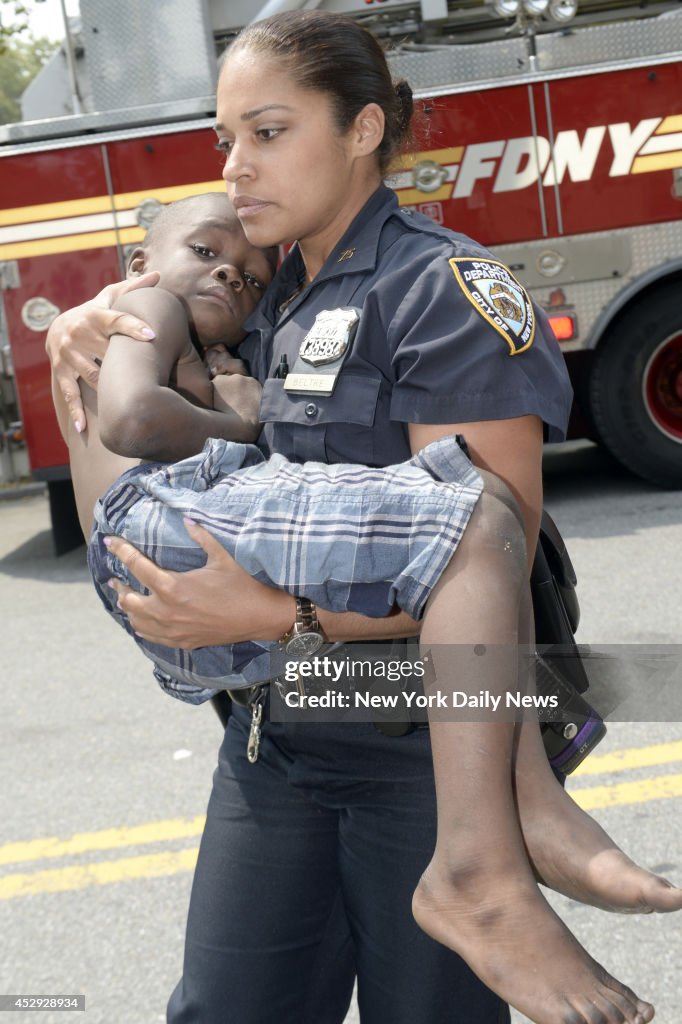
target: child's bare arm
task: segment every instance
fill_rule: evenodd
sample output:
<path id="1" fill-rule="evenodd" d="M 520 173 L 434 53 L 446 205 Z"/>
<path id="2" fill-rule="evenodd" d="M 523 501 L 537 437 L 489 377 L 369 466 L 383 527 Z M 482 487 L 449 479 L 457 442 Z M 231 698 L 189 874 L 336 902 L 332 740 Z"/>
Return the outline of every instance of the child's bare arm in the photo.
<path id="1" fill-rule="evenodd" d="M 249 440 L 255 441 L 260 433 L 260 425 L 259 416 L 262 388 L 259 382 L 255 378 L 239 373 L 223 373 L 214 377 L 211 383 L 213 391 L 213 409 L 222 412 L 232 412 L 240 417 L 246 426 L 251 423 L 252 435 Z M 237 359 L 233 363 L 240 363 Z"/>
<path id="2" fill-rule="evenodd" d="M 248 441 L 254 439 L 254 427 L 251 415 L 245 419 L 236 405 L 227 403 L 219 410 L 212 408 L 213 391 L 207 372 L 191 346 L 184 309 L 178 299 L 160 288 L 140 290 L 125 296 L 118 305 L 127 307 L 123 311 L 143 317 L 156 333 L 156 341 L 142 344 L 122 335 L 113 336 L 101 369 L 98 393 L 100 437 L 107 448 L 127 457 L 149 460 L 172 460 L 186 457 L 199 451 L 208 437 L 214 436 L 239 441 Z M 188 363 L 196 362 L 196 382 L 191 394 L 185 386 L 182 395 L 173 390 L 172 384 L 178 363 L 182 361 L 185 380 Z"/>

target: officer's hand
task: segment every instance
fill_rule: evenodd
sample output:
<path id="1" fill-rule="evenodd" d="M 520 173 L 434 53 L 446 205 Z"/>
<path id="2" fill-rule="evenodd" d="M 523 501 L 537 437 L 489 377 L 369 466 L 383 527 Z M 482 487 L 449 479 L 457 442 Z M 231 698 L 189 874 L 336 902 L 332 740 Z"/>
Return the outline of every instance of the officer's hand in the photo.
<path id="1" fill-rule="evenodd" d="M 205 362 L 208 367 L 212 377 L 220 375 L 248 375 L 246 365 L 243 361 L 232 356 L 224 345 L 216 345 L 206 350 L 205 357 Z"/>
<path id="2" fill-rule="evenodd" d="M 176 648 L 188 649 L 251 640 L 275 639 L 284 634 L 295 617 L 295 599 L 255 580 L 238 565 L 211 534 L 189 520 L 185 520 L 186 531 L 207 553 L 207 562 L 203 568 L 179 573 L 161 569 L 129 543 L 117 537 L 107 538 L 109 549 L 151 593 L 145 597 L 115 579 L 109 582 L 119 595 L 119 606 L 128 617 L 135 632 L 144 639 Z"/>
<path id="3" fill-rule="evenodd" d="M 111 336 L 118 333 L 127 335 L 138 340 L 150 340 L 155 334 L 144 322 L 133 316 L 117 312 L 114 307 L 117 299 L 123 294 L 141 287 L 152 287 L 158 283 L 159 273 L 153 272 L 105 288 L 95 298 L 56 317 L 47 332 L 46 351 L 52 365 L 54 377 L 68 407 L 70 416 L 79 432 L 86 429 L 86 419 L 78 383 L 79 377 L 96 390 L 99 376 L 99 368 Z"/>

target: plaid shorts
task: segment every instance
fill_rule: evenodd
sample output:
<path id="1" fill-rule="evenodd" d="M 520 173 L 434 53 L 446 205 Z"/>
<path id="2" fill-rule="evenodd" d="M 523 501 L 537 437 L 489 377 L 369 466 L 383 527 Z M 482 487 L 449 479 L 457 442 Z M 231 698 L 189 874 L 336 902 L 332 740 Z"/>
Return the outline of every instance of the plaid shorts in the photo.
<path id="1" fill-rule="evenodd" d="M 221 689 L 237 689 L 270 679 L 270 652 L 278 646 L 273 642 L 246 642 L 184 651 L 152 643 L 135 635 L 125 615 L 116 606 L 116 593 L 106 585 L 113 576 L 140 591 L 141 587 L 102 542 L 107 535 L 122 536 L 164 569 L 185 571 L 202 566 L 207 556 L 188 536 L 181 519 L 188 517 L 207 529 L 248 573 L 265 584 L 308 598 L 317 605 L 334 612 L 354 611 L 372 617 L 387 616 L 395 604 L 418 620 L 432 590 L 455 551 L 484 485 L 453 436 L 430 444 L 407 462 L 379 469 L 349 464 L 291 463 L 277 454 L 266 461 L 257 447 L 211 438 L 200 454 L 173 464 L 142 465 L 123 474 L 97 503 L 87 559 L 97 591 L 107 610 L 130 634 L 154 664 L 154 675 L 166 691 L 191 703 L 202 703 Z"/>

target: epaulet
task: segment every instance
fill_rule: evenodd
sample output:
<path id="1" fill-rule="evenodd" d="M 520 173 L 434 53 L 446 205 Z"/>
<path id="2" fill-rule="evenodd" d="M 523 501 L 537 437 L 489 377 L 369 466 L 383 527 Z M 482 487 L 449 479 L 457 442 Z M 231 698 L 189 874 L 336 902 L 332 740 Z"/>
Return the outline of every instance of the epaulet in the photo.
<path id="1" fill-rule="evenodd" d="M 403 226 L 416 233 L 437 239 L 452 249 L 450 255 L 459 256 L 469 256 L 490 259 L 494 258 L 493 254 L 482 245 L 469 237 L 437 223 L 426 216 L 408 207 L 402 207 L 394 214 Z"/>

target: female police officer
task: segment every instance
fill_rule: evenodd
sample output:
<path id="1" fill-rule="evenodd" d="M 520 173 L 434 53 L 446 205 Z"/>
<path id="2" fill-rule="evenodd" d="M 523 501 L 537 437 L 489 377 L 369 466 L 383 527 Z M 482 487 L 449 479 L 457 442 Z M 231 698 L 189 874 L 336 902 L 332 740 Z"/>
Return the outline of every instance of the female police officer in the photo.
<path id="1" fill-rule="evenodd" d="M 282 14 L 245 30 L 228 52 L 218 92 L 218 148 L 226 154 L 224 178 L 247 236 L 257 246 L 299 240 L 248 325 L 250 333 L 240 352 L 263 385 L 263 445 L 296 461 L 396 463 L 441 435 L 464 433 L 474 461 L 502 477 L 519 503 L 531 552 L 536 541 L 541 501 L 540 458 L 542 439 L 562 438 L 571 400 L 561 357 L 542 317 L 511 273 L 479 246 L 399 207 L 381 181 L 390 160 L 408 133 L 412 103 L 408 86 L 393 87 L 382 52 L 371 36 L 351 20 L 313 12 Z M 489 1024 L 509 1019 L 505 1006 L 456 955 L 418 931 L 408 903 L 435 843 L 435 809 L 428 732 L 418 729 L 396 740 L 368 724 L 272 723 L 259 695 L 260 747 L 254 751 L 254 712 L 237 706 L 223 742 L 193 889 L 183 978 L 170 1000 L 168 1020 L 174 1023 L 342 1022 L 356 973 L 361 1017 L 366 1024 Z M 548 907 L 528 887 L 499 927 L 501 901 L 476 892 L 476 906 L 460 903 L 452 921 L 434 925 L 429 889 L 421 888 L 414 910 L 423 926 L 461 952 L 482 976 L 541 1024 L 558 1021 L 644 1024 L 654 1012 L 592 962 L 557 924 Z M 112 548 L 154 593 L 145 599 L 119 586 L 121 603 L 140 635 L 176 646 L 190 647 L 260 638 L 284 640 L 302 631 L 312 644 L 320 626 L 330 641 L 409 635 L 417 627 L 402 614 L 381 621 L 319 613 L 249 579 L 196 528 L 209 556 L 207 567 L 179 578 L 162 572 L 115 540 Z M 554 886 L 601 905 L 664 907 L 664 897 L 561 794 L 535 783 L 540 734 L 523 725 L 516 760 L 520 823 L 536 869 Z M 78 321 L 57 321 L 49 343 L 67 397 L 80 416 L 64 353 L 78 349 Z M 86 313 L 87 348 L 96 350 L 92 332 L 143 334 L 137 322 Z M 557 821 L 553 841 L 532 808 L 539 805 Z M 605 854 L 607 870 L 585 877 L 596 853 Z M 94 368 L 80 353 L 72 363 L 92 381 Z M 558 863 L 574 834 L 574 864 Z M 500 879 L 519 851 L 498 859 Z M 537 964 L 530 986 L 524 978 L 529 960 Z M 570 975 L 572 1002 L 563 996 Z M 460 865 L 471 879 L 473 863 Z"/>

